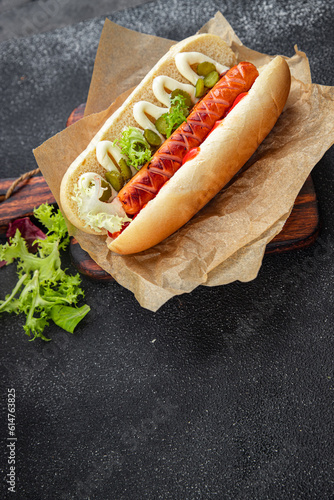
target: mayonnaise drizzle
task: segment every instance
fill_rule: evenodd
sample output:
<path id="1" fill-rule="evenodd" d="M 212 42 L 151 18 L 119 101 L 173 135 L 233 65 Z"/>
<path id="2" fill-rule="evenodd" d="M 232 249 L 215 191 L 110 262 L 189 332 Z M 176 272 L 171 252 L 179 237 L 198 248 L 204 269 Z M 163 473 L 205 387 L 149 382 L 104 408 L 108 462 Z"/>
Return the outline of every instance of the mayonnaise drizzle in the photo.
<path id="1" fill-rule="evenodd" d="M 96 178 L 99 178 L 102 183 L 103 178 L 99 175 L 93 172 L 88 172 L 81 175 L 78 180 L 78 187 L 87 193 L 88 193 L 94 190 L 94 187 L 96 182 Z M 112 198 L 117 195 L 117 193 L 112 186 L 110 186 L 111 190 L 111 196 Z"/>
<path id="2" fill-rule="evenodd" d="M 218 63 L 210 57 L 198 52 L 181 52 L 175 56 L 175 63 L 179 72 L 180 72 L 182 76 L 192 83 L 195 87 L 197 81 L 199 77 L 195 71 L 191 67 L 192 64 L 201 63 L 207 61 L 214 64 L 219 74 L 220 74 L 229 69 L 229 68 Z"/>
<path id="3" fill-rule="evenodd" d="M 170 94 L 164 89 L 166 88 L 172 91 L 179 89 L 184 91 L 188 93 L 191 97 L 194 104 L 199 100 L 195 96 L 195 88 L 193 85 L 181 83 L 172 78 L 167 76 L 162 75 L 154 78 L 152 88 L 154 94 L 156 98 L 168 108 L 170 107 Z"/>
<path id="4" fill-rule="evenodd" d="M 99 163 L 108 171 L 112 171 L 119 172 L 115 163 L 111 160 L 110 154 L 114 159 L 117 164 L 119 164 L 119 161 L 123 158 L 126 162 L 127 158 L 123 155 L 118 147 L 113 145 L 112 141 L 105 140 L 101 141 L 97 144 L 96 151 L 96 156 Z"/>
<path id="5" fill-rule="evenodd" d="M 167 112 L 169 108 L 163 108 L 146 101 L 139 101 L 134 105 L 133 110 L 134 117 L 139 126 L 144 129 L 149 129 L 156 133 L 163 139 L 163 137 L 157 130 L 152 121 L 148 118 L 147 114 L 151 116 L 156 120 L 163 114 Z"/>

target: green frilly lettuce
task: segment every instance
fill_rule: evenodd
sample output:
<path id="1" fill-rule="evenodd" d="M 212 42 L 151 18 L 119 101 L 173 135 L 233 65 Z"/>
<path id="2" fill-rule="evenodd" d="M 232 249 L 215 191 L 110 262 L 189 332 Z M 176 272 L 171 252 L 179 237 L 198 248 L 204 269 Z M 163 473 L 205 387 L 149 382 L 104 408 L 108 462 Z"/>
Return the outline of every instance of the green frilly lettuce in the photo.
<path id="1" fill-rule="evenodd" d="M 48 230 L 46 238 L 36 240 L 38 250 L 35 255 L 28 251 L 27 244 L 18 229 L 8 243 L 0 246 L 0 260 L 4 260 L 9 264 L 15 260 L 17 264 L 18 281 L 11 293 L 6 296 L 4 300 L 0 300 L 0 313 L 6 312 L 26 315 L 26 321 L 23 328 L 32 341 L 38 336 L 44 340 L 51 340 L 43 334 L 51 319 L 63 329 L 72 333 L 75 327 L 90 310 L 89 306 L 75 307 L 79 299 L 85 295 L 80 286 L 80 275 L 70 276 L 61 267 L 60 250 L 66 248 L 69 242 L 66 224 L 59 210 L 55 212 L 51 206 L 44 204 L 34 210 L 34 215 Z"/>

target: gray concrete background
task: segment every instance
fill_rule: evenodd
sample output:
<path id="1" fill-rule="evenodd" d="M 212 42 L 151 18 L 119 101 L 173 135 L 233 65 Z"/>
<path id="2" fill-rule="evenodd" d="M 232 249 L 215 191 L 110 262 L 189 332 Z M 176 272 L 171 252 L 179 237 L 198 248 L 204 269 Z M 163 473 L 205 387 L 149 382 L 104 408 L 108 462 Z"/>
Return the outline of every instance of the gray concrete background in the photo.
<path id="1" fill-rule="evenodd" d="M 22 330 L 23 317 L 3 314 L 0 319 L 0 432 L 2 447 L 0 454 L 0 498 L 27 500 L 231 500 L 334 500 L 333 472 L 334 288 L 334 147 L 325 154 L 312 173 L 322 220 L 321 237 L 313 246 L 298 251 L 266 256 L 257 279 L 249 283 L 236 282 L 222 287 L 199 287 L 191 293 L 173 298 L 155 314 L 140 307 L 130 292 L 115 283 L 94 282 L 83 276 L 84 300 L 92 309 L 73 336 L 50 324 L 46 333 L 53 339 L 51 343 L 29 342 Z M 36 167 L 31 149 L 62 129 L 70 112 L 87 97 L 96 51 L 107 13 L 44 33 L 3 41 L 0 46 L 0 177 L 13 177 Z M 318 0 L 238 0 L 157 0 L 107 15 L 114 22 L 131 29 L 176 40 L 193 34 L 220 9 L 245 45 L 266 53 L 292 55 L 294 43 L 308 55 L 314 82 L 334 86 L 333 2 Z M 5 395 L 12 386 L 17 392 L 17 495 L 9 495 L 4 477 L 8 472 L 6 445 L 7 412 Z M 17 280 L 14 264 L 0 269 L 0 299 L 12 290 Z M 64 253 L 63 267 L 75 274 L 68 252 Z M 28 3 L 15 1 L 16 8 L 27 8 Z M 71 6 L 83 7 L 85 2 L 72 1 Z"/>
<path id="2" fill-rule="evenodd" d="M 108 15 L 132 7 L 146 3 L 150 0 L 94 0 L 94 2 L 89 0 L 0 0 L 0 42 L 11 38 L 24 37 L 77 23 L 97 16 Z"/>

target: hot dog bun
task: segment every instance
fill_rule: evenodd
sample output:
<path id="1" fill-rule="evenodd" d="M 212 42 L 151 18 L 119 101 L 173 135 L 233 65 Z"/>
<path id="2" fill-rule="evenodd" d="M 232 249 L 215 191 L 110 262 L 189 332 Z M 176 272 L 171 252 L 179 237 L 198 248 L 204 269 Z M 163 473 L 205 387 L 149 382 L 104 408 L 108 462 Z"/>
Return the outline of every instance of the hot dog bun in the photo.
<path id="1" fill-rule="evenodd" d="M 186 223 L 210 200 L 224 187 L 247 161 L 274 126 L 285 105 L 290 89 L 290 72 L 286 61 L 278 55 L 263 69 L 247 95 L 227 116 L 223 121 L 204 141 L 197 156 L 183 165 L 161 189 L 156 197 L 145 206 L 127 228 L 115 239 L 108 238 L 108 246 L 110 250 L 120 254 L 128 254 L 140 252 L 153 246 L 169 236 Z"/>
<path id="2" fill-rule="evenodd" d="M 175 63 L 175 55 L 181 52 L 200 52 L 221 64 L 230 67 L 236 63 L 235 55 L 226 43 L 219 36 L 208 34 L 203 34 L 190 37 L 174 45 L 163 58 L 159 61 L 130 95 L 124 103 L 107 121 L 85 149 L 69 167 L 62 180 L 60 191 L 60 201 L 62 210 L 73 225 L 86 232 L 93 234 L 106 234 L 107 231 L 103 229 L 98 233 L 88 225 L 80 216 L 77 203 L 73 198 L 74 190 L 80 176 L 87 172 L 94 172 L 104 177 L 105 169 L 99 164 L 96 158 L 96 147 L 100 140 L 113 141 L 119 137 L 124 127 L 131 126 L 138 126 L 133 116 L 133 106 L 137 101 L 146 100 L 158 106 L 162 104 L 157 100 L 152 90 L 152 83 L 154 78 L 160 75 L 168 76 L 182 83 L 190 83 L 179 72 Z"/>

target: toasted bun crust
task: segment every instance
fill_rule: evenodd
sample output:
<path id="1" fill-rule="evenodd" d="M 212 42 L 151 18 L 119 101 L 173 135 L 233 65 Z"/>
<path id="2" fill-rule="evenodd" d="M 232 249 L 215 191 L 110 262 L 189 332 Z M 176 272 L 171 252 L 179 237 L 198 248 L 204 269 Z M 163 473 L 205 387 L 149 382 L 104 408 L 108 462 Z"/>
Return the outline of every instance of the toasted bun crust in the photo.
<path id="1" fill-rule="evenodd" d="M 123 104 L 105 123 L 86 148 L 69 167 L 62 180 L 60 191 L 60 200 L 62 208 L 70 222 L 83 231 L 93 234 L 98 234 L 86 224 L 80 217 L 76 203 L 72 198 L 74 188 L 82 174 L 88 172 L 94 172 L 104 177 L 105 170 L 98 162 L 96 158 L 96 147 L 99 141 L 104 140 L 114 141 L 120 136 L 123 128 L 127 126 L 138 126 L 133 116 L 133 106 L 137 101 L 146 100 L 161 107 L 161 103 L 155 98 L 152 89 L 152 82 L 155 77 L 161 75 L 169 76 L 182 83 L 189 83 L 177 70 L 174 59 L 177 53 L 195 51 L 203 53 L 223 65 L 231 67 L 236 63 L 235 55 L 226 43 L 220 37 L 210 34 L 193 35 L 173 46 L 166 54 L 153 68 L 130 95 Z"/>
<path id="2" fill-rule="evenodd" d="M 162 188 L 154 199 L 150 201 L 125 230 L 114 240 L 108 239 L 108 249 L 120 254 L 128 254 L 140 252 L 159 243 L 185 224 L 210 200 L 224 187 L 247 161 L 274 126 L 285 105 L 289 93 L 291 77 L 287 62 L 281 57 L 277 55 L 261 72 L 248 94 L 227 116 L 222 123 L 207 138 L 201 145 L 199 154 L 192 160 L 186 162 Z"/>

